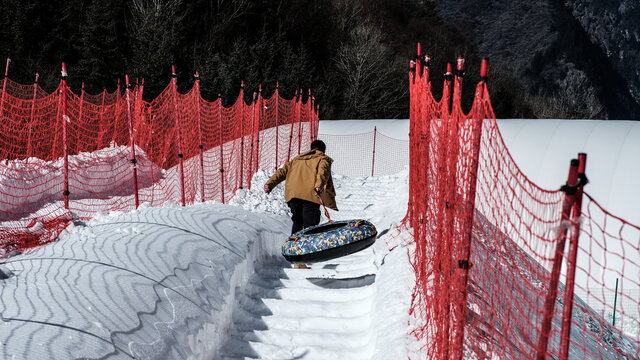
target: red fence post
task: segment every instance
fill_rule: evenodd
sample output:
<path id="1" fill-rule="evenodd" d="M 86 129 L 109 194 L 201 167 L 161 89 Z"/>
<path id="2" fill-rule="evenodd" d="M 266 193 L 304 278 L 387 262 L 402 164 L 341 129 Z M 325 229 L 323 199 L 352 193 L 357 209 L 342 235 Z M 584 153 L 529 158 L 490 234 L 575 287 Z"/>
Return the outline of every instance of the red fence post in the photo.
<path id="1" fill-rule="evenodd" d="M 141 122 L 143 118 L 142 111 L 143 113 L 143 103 L 144 81 L 144 77 L 140 81 L 140 85 L 136 87 L 135 99 L 134 116 L 134 135 L 137 133 L 139 137 L 143 134 L 138 133 Z M 147 145 L 149 139 L 143 138 L 144 145 Z M 138 84 L 138 79 L 136 81 Z"/>
<path id="2" fill-rule="evenodd" d="M 445 83 L 441 102 L 441 106 L 445 106 L 446 114 L 451 114 L 451 83 L 453 79 L 453 66 L 451 63 L 447 63 L 447 71 L 444 76 L 445 78 Z"/>
<path id="3" fill-rule="evenodd" d="M 313 141 L 314 125 L 315 127 L 314 120 L 313 110 L 314 106 L 313 101 L 313 97 L 309 91 L 309 96 L 307 106 L 308 120 L 309 124 L 308 129 L 308 139 L 311 141 L 309 142 Z"/>
<path id="4" fill-rule="evenodd" d="M 310 136 L 313 132 L 313 124 L 312 109 L 313 103 L 312 105 L 312 100 L 311 89 L 309 89 L 308 94 L 308 98 L 306 106 L 307 119 L 308 123 L 308 130 Z M 308 137 L 311 139 L 311 136 Z"/>
<path id="5" fill-rule="evenodd" d="M 80 102 L 78 119 L 78 123 L 82 123 L 83 109 L 84 100 L 85 92 L 85 84 L 86 83 L 82 82 L 81 87 L 81 91 Z"/>
<path id="6" fill-rule="evenodd" d="M 125 75 L 125 85 L 126 87 L 125 92 L 127 107 L 127 117 L 128 121 L 129 135 L 131 151 L 131 158 L 130 160 L 132 165 L 134 190 L 135 208 L 137 209 L 139 206 L 138 179 L 137 176 L 137 163 L 135 147 L 134 131 L 133 120 L 131 113 L 131 86 L 128 75 Z"/>
<path id="7" fill-rule="evenodd" d="M 264 130 L 262 126 L 264 110 L 264 99 L 262 95 L 262 87 L 260 83 L 258 93 L 258 103 L 255 104 L 258 108 L 257 131 L 256 143 L 257 147 L 256 152 L 257 150 L 256 162 L 254 172 L 257 172 L 260 166 L 261 158 L 262 150 L 261 152 L 262 147 L 260 139 L 262 130 Z M 263 132 L 262 136 L 264 136 Z"/>
<path id="8" fill-rule="evenodd" d="M 111 142 L 115 144 L 115 141 L 118 129 L 118 117 L 120 114 L 120 102 L 121 98 L 120 87 L 120 79 L 118 79 L 117 82 L 116 98 L 116 102 L 114 107 L 115 111 L 114 116 L 114 124 Z"/>
<path id="9" fill-rule="evenodd" d="M 291 157 L 291 149 L 292 145 L 293 133 L 294 122 L 296 118 L 295 113 L 296 115 L 296 108 L 298 97 L 298 92 L 296 89 L 294 100 L 293 115 L 293 119 L 291 119 L 290 126 L 290 130 L 289 145 L 288 149 L 287 162 L 289 162 Z"/>
<path id="10" fill-rule="evenodd" d="M 3 83 L 3 90 L 2 97 L 0 101 L 0 116 L 2 116 L 4 112 L 4 105 L 8 76 L 9 66 L 11 61 L 10 58 L 7 58 L 5 71 Z"/>
<path id="11" fill-rule="evenodd" d="M 196 107 L 198 124 L 199 144 L 200 167 L 201 173 L 200 179 L 201 195 L 201 202 L 205 202 L 205 187 L 204 164 L 203 154 L 204 150 L 202 132 L 201 102 L 200 88 L 199 77 L 199 72 L 196 71 L 195 76 L 195 88 L 196 86 L 195 94 L 197 98 L 196 101 Z"/>
<path id="12" fill-rule="evenodd" d="M 241 83 L 240 95 L 239 96 L 241 107 L 241 117 L 240 121 L 241 125 L 241 143 L 240 141 L 241 148 L 240 157 L 241 155 L 240 164 L 240 189 L 243 189 L 244 179 L 244 151 L 245 153 L 244 146 L 245 139 L 244 122 L 244 109 L 245 105 L 244 94 L 244 80 Z"/>
<path id="13" fill-rule="evenodd" d="M 309 136 L 310 142 L 314 141 L 314 137 L 316 130 L 316 125 L 317 127 L 316 121 L 316 117 L 315 108 L 316 110 L 315 96 L 312 96 L 310 100 L 311 101 L 310 112 L 310 127 Z"/>
<path id="14" fill-rule="evenodd" d="M 225 187 L 224 185 L 225 181 L 224 177 L 223 146 L 224 145 L 223 138 L 223 120 L 222 113 L 223 109 L 222 100 L 221 94 L 218 94 L 219 99 L 220 103 L 219 104 L 219 137 L 220 159 L 220 165 L 221 187 L 221 200 L 224 205 L 225 201 L 224 192 Z"/>
<path id="15" fill-rule="evenodd" d="M 255 134 L 255 121 L 257 98 L 257 94 L 258 93 L 254 92 L 253 97 L 252 109 L 251 130 L 251 140 L 250 153 L 249 172 L 253 174 L 254 158 L 254 150 L 255 142 L 254 138 Z"/>
<path id="16" fill-rule="evenodd" d="M 456 172 L 457 167 L 459 142 L 459 130 L 457 120 L 453 114 L 453 107 L 456 99 L 450 94 L 455 92 L 455 86 L 461 87 L 461 80 L 454 76 L 452 64 L 448 62 L 443 89 L 443 98 L 441 102 L 445 107 L 442 116 L 443 121 L 442 125 L 444 133 L 442 140 L 450 155 L 434 154 L 439 166 L 447 178 L 446 183 L 439 182 L 440 191 L 444 193 L 439 205 L 444 206 L 441 230 L 450 235 L 439 235 L 442 245 L 438 245 L 436 252 L 444 251 L 446 258 L 443 262 L 442 258 L 437 267 L 450 268 L 454 271 L 441 271 L 440 278 L 440 290 L 444 293 L 440 294 L 439 319 L 444 322 L 443 330 L 440 335 L 440 341 L 444 346 L 443 350 L 447 358 L 451 355 L 455 358 L 460 358 L 457 348 L 463 341 L 465 323 L 461 319 L 462 313 L 466 313 L 466 306 L 461 304 L 466 303 L 465 292 L 461 284 L 467 280 L 461 279 L 467 275 L 457 262 L 456 255 L 461 258 L 465 255 L 454 253 L 455 241 L 465 242 L 465 229 L 456 230 L 456 220 L 464 222 L 464 218 L 457 217 L 456 211 L 462 206 L 467 206 L 460 202 L 460 198 L 456 192 L 446 188 L 445 183 L 452 184 L 456 190 L 460 185 Z M 420 72 L 418 68 L 424 69 L 420 56 L 416 64 L 416 71 L 423 74 L 417 77 L 421 80 L 420 86 L 424 85 L 424 71 Z M 428 127 L 433 119 L 429 119 L 427 125 Z M 463 268 L 468 263 L 462 262 Z M 462 269 L 462 275 L 457 269 Z M 421 118 L 427 114 L 420 114 Z"/>
<path id="17" fill-rule="evenodd" d="M 486 82 L 488 74 L 489 66 L 489 59 L 487 58 L 483 58 L 481 64 L 481 69 L 480 74 L 482 81 L 484 81 Z"/>
<path id="18" fill-rule="evenodd" d="M 417 50 L 416 63 L 416 67 L 417 73 L 419 77 L 422 77 L 423 73 L 423 66 L 422 59 L 423 61 L 422 55 L 421 44 L 419 41 L 417 44 Z"/>
<path id="19" fill-rule="evenodd" d="M 315 113 L 316 119 L 316 128 L 315 132 L 314 139 L 317 139 L 318 138 L 319 128 L 319 116 L 320 106 L 319 103 L 316 107 L 316 115 Z"/>
<path id="20" fill-rule="evenodd" d="M 375 158 L 376 148 L 376 144 L 377 128 L 378 127 L 374 126 L 374 136 L 373 140 L 372 159 L 372 167 L 371 176 L 374 176 Z"/>
<path id="21" fill-rule="evenodd" d="M 101 105 L 99 109 L 98 123 L 99 133 L 98 132 L 97 147 L 99 150 L 102 145 L 104 132 L 103 125 L 103 116 L 105 109 L 105 107 L 106 89 L 104 89 L 103 88 Z"/>
<path id="22" fill-rule="evenodd" d="M 10 58 L 7 58 L 6 63 L 4 78 L 3 83 L 3 92 L 6 92 L 6 86 L 8 77 L 8 73 L 11 60 Z M 4 100 L 4 93 L 2 99 Z"/>
<path id="23" fill-rule="evenodd" d="M 304 90 L 300 89 L 300 100 L 298 104 L 298 139 L 299 137 L 298 146 L 298 150 L 297 154 L 300 154 L 301 150 L 301 144 L 302 134 L 301 136 L 302 128 L 302 103 L 303 91 Z"/>
<path id="24" fill-rule="evenodd" d="M 578 240 L 580 233 L 580 221 L 583 192 L 583 188 L 587 181 L 585 173 L 587 155 L 581 152 L 578 156 L 579 165 L 578 166 L 578 181 L 575 193 L 574 204 L 571 219 L 572 232 L 570 237 L 569 252 L 567 262 L 567 267 L 566 284 L 564 298 L 562 324 L 560 340 L 560 355 L 559 359 L 568 359 L 568 353 L 569 349 L 574 290 L 577 261 Z"/>
<path id="25" fill-rule="evenodd" d="M 312 134 L 312 141 L 317 139 L 318 135 L 319 124 L 318 109 L 318 105 L 316 102 L 315 96 L 312 98 L 313 102 L 313 106 L 312 110 L 314 126 L 314 130 Z"/>
<path id="26" fill-rule="evenodd" d="M 452 106 L 460 106 L 461 101 L 462 89 L 462 84 L 464 73 L 464 58 L 458 56 L 457 61 L 455 78 L 454 85 L 454 93 L 452 101 Z M 452 110 L 453 112 L 453 107 Z"/>
<path id="27" fill-rule="evenodd" d="M 462 208 L 453 211 L 462 211 L 463 216 L 460 242 L 459 246 L 461 250 L 458 259 L 454 259 L 454 264 L 457 268 L 459 281 L 453 300 L 455 304 L 454 312 L 455 322 L 454 348 L 457 352 L 456 358 L 463 359 L 464 333 L 466 323 L 467 311 L 468 285 L 469 271 L 471 267 L 470 258 L 473 222 L 475 207 L 475 201 L 478 165 L 478 160 L 480 149 L 480 141 L 484 116 L 480 118 L 473 118 L 472 131 L 469 176 L 467 197 L 461 202 L 455 199 L 456 194 L 452 194 L 453 206 L 461 206 Z M 449 129 L 451 138 L 450 145 L 454 154 L 458 154 L 459 140 L 464 137 L 461 133 L 462 126 L 453 122 L 465 122 L 465 117 L 461 117 L 457 110 L 461 110 L 461 94 L 464 75 L 464 61 L 463 57 L 458 57 L 454 85 L 454 93 L 452 101 L 452 118 Z M 448 171 L 454 182 L 457 182 L 456 166 L 453 162 L 451 167 Z"/>
<path id="28" fill-rule="evenodd" d="M 540 336 L 538 343 L 538 350 L 536 360 L 546 360 L 547 349 L 557 294 L 557 290 L 564 251 L 567 231 L 566 222 L 570 220 L 570 214 L 573 204 L 573 195 L 566 193 L 563 203 L 560 229 L 557 236 L 555 254 L 548 291 L 545 302 L 543 320 Z M 577 159 L 572 159 L 570 163 L 570 167 L 566 185 L 571 187 L 577 183 L 579 162 Z"/>
<path id="29" fill-rule="evenodd" d="M 68 211 L 69 207 L 69 187 L 68 164 L 68 147 L 67 124 L 70 120 L 67 114 L 67 86 L 66 82 L 67 76 L 67 71 L 65 63 L 62 63 L 61 82 L 62 86 L 61 90 L 62 116 L 63 140 L 64 167 L 63 171 L 64 177 L 64 187 L 63 194 L 65 207 Z"/>
<path id="30" fill-rule="evenodd" d="M 182 145 L 182 138 L 180 120 L 179 122 L 178 104 L 177 81 L 177 77 L 174 64 L 172 67 L 172 83 L 173 93 L 174 113 L 174 117 L 177 137 L 178 153 L 179 161 L 180 183 L 181 203 L 184 207 L 186 203 L 185 198 L 184 171 L 184 167 L 183 158 L 184 157 Z"/>
<path id="31" fill-rule="evenodd" d="M 279 134 L 279 82 L 277 82 L 276 85 L 276 90 L 274 95 L 276 100 L 276 118 L 275 122 L 276 130 L 276 138 L 275 136 L 276 142 L 274 168 L 275 169 L 279 168 L 278 167 L 278 156 Z"/>
<path id="32" fill-rule="evenodd" d="M 418 120 L 417 112 L 418 106 L 413 105 L 417 103 L 417 97 L 415 83 L 415 76 L 416 72 L 414 59 L 409 61 L 409 96 L 410 100 L 409 113 L 410 122 L 409 133 L 409 141 L 410 153 L 415 154 L 415 148 L 418 146 L 417 135 L 419 127 L 417 126 Z M 405 216 L 405 220 L 409 220 L 410 226 L 414 228 L 417 226 L 413 223 L 415 209 L 414 194 L 417 187 L 416 184 L 415 173 L 418 168 L 418 164 L 417 159 L 413 156 L 409 156 L 409 198 L 407 215 Z M 428 140 L 427 136 L 424 140 Z"/>
<path id="33" fill-rule="evenodd" d="M 1 119 L 4 115 L 4 105 L 6 93 L 6 89 L 8 77 L 9 65 L 11 61 L 10 58 L 7 58 L 5 72 L 3 83 L 2 95 L 0 101 L 0 117 Z M 0 150 L 0 158 L 5 158 L 5 155 Z M 8 156 L 8 151 L 7 154 Z"/>
<path id="34" fill-rule="evenodd" d="M 35 105 L 37 95 L 38 79 L 39 75 L 40 74 L 36 73 L 35 80 L 33 87 L 33 93 L 31 110 L 30 115 L 29 127 L 28 134 L 27 153 L 26 155 L 27 159 L 32 156 L 33 156 L 31 143 L 32 141 L 32 131 L 33 123 L 34 119 Z"/>

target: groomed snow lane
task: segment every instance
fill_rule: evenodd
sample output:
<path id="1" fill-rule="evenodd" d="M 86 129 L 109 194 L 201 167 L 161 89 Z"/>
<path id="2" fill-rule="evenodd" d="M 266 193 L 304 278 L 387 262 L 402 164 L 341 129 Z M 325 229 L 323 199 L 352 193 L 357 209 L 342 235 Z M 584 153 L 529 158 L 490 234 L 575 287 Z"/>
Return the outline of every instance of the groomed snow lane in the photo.
<path id="1" fill-rule="evenodd" d="M 371 359 L 375 349 L 374 313 L 376 293 L 375 280 L 377 268 L 374 262 L 375 255 L 371 247 L 358 253 L 330 261 L 312 264 L 310 269 L 295 269 L 280 256 L 273 256 L 262 264 L 256 264 L 255 271 L 244 288 L 236 288 L 236 300 L 232 315 L 232 325 L 218 358 L 223 360 L 252 359 L 311 359 L 326 360 Z"/>

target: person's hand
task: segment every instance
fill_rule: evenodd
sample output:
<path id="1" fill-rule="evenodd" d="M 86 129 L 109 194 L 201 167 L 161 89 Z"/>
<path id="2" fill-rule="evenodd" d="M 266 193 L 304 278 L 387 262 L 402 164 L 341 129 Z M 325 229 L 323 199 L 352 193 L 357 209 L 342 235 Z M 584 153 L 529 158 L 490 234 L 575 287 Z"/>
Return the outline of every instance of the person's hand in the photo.
<path id="1" fill-rule="evenodd" d="M 268 185 L 266 183 L 264 186 L 264 192 L 268 194 L 270 193 L 270 190 Z"/>
<path id="2" fill-rule="evenodd" d="M 317 187 L 313 190 L 315 190 L 316 194 L 320 195 L 322 193 L 322 189 L 319 187 Z"/>

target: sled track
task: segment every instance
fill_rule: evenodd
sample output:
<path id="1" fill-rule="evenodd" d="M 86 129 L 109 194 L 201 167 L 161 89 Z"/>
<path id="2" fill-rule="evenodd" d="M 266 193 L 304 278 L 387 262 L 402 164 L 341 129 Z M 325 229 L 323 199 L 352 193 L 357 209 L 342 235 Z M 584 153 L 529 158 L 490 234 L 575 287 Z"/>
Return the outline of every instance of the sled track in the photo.
<path id="1" fill-rule="evenodd" d="M 243 288 L 236 289 L 236 300 L 232 314 L 232 324 L 218 358 L 226 360 L 249 359 L 309 359 L 328 360 L 371 359 L 375 348 L 374 313 L 376 288 L 375 284 L 376 272 L 374 248 L 370 247 L 358 253 L 325 262 L 312 264 L 310 269 L 295 269 L 280 256 L 270 257 L 266 262 L 256 265 L 256 270 Z"/>

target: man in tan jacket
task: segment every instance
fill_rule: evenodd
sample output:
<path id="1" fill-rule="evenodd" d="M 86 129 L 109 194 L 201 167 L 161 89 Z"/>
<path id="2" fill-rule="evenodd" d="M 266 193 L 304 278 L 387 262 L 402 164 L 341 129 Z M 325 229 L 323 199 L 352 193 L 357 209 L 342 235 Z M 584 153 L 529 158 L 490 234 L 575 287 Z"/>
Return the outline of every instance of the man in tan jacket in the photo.
<path id="1" fill-rule="evenodd" d="M 319 224 L 320 220 L 320 200 L 318 196 L 321 196 L 325 206 L 338 211 L 335 200 L 335 191 L 331 171 L 332 159 L 324 153 L 326 146 L 321 140 L 316 140 L 311 143 L 311 150 L 300 154 L 292 160 L 283 165 L 264 185 L 264 191 L 268 193 L 281 182 L 285 179 L 285 200 L 291 209 L 293 222 L 292 233 L 297 232 L 307 227 Z"/>

